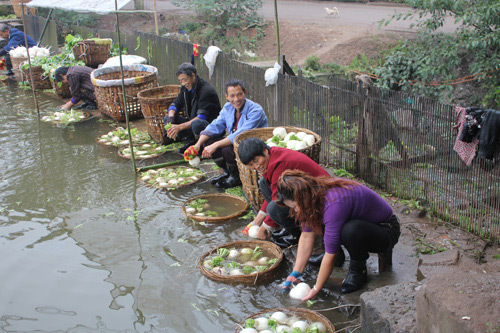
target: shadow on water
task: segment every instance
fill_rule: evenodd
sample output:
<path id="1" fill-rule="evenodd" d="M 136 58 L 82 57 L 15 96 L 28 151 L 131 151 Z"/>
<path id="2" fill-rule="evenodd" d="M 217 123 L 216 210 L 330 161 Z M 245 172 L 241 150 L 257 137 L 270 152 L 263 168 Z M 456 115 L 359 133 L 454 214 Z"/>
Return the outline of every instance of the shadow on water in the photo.
<path id="1" fill-rule="evenodd" d="M 248 286 L 224 284 L 212 281 L 203 276 L 197 266 L 199 257 L 209 249 L 224 243 L 246 239 L 240 231 L 250 221 L 237 219 L 218 224 L 194 223 L 182 215 L 180 206 L 191 197 L 217 191 L 206 179 L 196 184 L 171 192 L 154 190 L 138 183 L 130 161 L 120 158 L 114 149 L 98 145 L 94 139 L 115 127 L 97 119 L 69 128 L 61 128 L 39 122 L 30 92 L 13 85 L 0 88 L 0 150 L 3 155 L 0 161 L 0 177 L 2 189 L 0 193 L 0 296 L 0 328 L 6 332 L 51 331 L 84 332 L 232 332 L 237 323 L 247 316 L 268 308 L 306 306 L 290 299 L 279 291 L 279 284 L 291 269 L 291 263 L 285 263 L 275 281 L 265 284 Z M 38 93 L 41 116 L 63 104 L 54 95 Z M 321 297 L 312 309 L 331 308 L 345 301 L 335 290 Z M 180 154 L 169 153 L 154 161 L 141 161 L 139 166 L 180 159 Z M 338 311 L 323 313 L 335 323 L 348 321 L 350 317 Z M 306 282 L 312 282 L 317 271 L 311 269 Z"/>

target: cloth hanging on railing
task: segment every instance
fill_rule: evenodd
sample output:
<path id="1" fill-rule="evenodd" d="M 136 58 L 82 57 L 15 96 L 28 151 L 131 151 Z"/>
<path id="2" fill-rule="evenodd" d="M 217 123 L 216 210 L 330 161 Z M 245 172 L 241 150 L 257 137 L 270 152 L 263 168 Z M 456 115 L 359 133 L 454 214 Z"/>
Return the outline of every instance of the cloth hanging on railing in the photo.
<path id="1" fill-rule="evenodd" d="M 457 106 L 454 106 L 453 112 L 456 120 L 456 124 L 453 128 L 458 133 L 453 150 L 457 152 L 461 159 L 465 162 L 467 166 L 470 166 L 473 160 L 476 155 L 477 147 L 479 143 L 479 139 L 475 138 L 469 142 L 465 142 L 460 139 L 463 128 L 466 122 L 466 108 Z"/>
<path id="2" fill-rule="evenodd" d="M 455 146 L 459 148 L 458 150 L 454 148 L 469 167 L 476 153 L 477 147 L 477 157 L 486 160 L 491 160 L 495 158 L 500 151 L 500 111 L 490 109 L 474 108 L 469 108 L 465 109 L 456 107 L 457 123 L 459 123 L 460 129 Z"/>

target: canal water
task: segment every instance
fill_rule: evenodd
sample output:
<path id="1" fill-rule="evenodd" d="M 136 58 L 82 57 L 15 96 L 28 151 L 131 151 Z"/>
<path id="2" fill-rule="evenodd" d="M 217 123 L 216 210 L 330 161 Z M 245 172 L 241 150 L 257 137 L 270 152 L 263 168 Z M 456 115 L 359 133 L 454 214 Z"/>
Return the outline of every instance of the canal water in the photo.
<path id="1" fill-rule="evenodd" d="M 291 263 L 285 264 L 276 280 L 265 284 L 248 286 L 223 284 L 209 280 L 197 269 L 198 258 L 211 248 L 228 242 L 247 239 L 239 232 L 249 221 L 236 219 L 226 223 L 213 225 L 194 223 L 182 215 L 181 206 L 188 198 L 217 191 L 206 181 L 172 192 L 157 191 L 138 183 L 130 161 L 120 158 L 114 149 L 96 144 L 95 139 L 117 126 L 96 119 L 70 128 L 61 128 L 39 121 L 30 90 L 23 90 L 11 84 L 0 88 L 0 167 L 0 331 L 8 332 L 232 332 L 238 323 L 247 316 L 269 308 L 307 306 L 280 293 L 279 285 L 291 269 Z M 41 115 L 57 110 L 62 103 L 55 95 L 38 93 Z M 312 308 L 324 309 L 338 305 L 339 297 L 331 295 L 320 299 Z M 350 320 L 337 311 L 323 313 L 334 322 Z M 154 161 L 161 162 L 180 159 L 181 155 L 170 153 Z"/>

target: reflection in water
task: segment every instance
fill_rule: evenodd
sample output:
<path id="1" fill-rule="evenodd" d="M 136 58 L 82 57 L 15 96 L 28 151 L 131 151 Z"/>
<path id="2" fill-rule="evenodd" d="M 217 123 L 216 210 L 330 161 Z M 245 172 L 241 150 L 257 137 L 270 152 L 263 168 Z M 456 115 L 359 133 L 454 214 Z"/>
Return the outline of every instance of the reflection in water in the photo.
<path id="1" fill-rule="evenodd" d="M 130 161 L 117 157 L 116 150 L 96 145 L 95 138 L 117 126 L 95 120 L 69 128 L 58 128 L 46 123 L 39 123 L 30 93 L 13 86 L 0 88 L 0 150 L 3 154 L 0 164 L 0 256 L 0 327 L 4 332 L 52 331 L 85 332 L 231 332 L 239 321 L 248 315 L 271 307 L 302 306 L 279 292 L 278 286 L 290 268 L 289 263 L 271 283 L 253 286 L 227 285 L 209 280 L 200 273 L 197 266 L 199 257 L 209 249 L 224 243 L 244 239 L 240 231 L 249 221 L 236 220 L 214 225 L 194 223 L 182 215 L 180 208 L 185 201 L 194 196 L 215 192 L 214 187 L 205 181 L 171 192 L 160 191 L 138 184 Z M 41 115 L 54 110 L 62 103 L 53 97 L 39 93 Z M 178 160 L 180 155 L 171 152 L 155 162 Z M 336 306 L 337 300 L 333 297 L 320 302 L 322 308 Z M 144 165 L 153 163 L 145 160 Z"/>

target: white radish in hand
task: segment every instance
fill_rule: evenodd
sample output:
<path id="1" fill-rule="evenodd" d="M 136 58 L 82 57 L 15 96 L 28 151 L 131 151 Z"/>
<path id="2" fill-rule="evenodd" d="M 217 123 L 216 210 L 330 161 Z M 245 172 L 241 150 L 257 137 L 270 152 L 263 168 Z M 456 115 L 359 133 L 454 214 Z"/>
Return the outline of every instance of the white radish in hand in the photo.
<path id="1" fill-rule="evenodd" d="M 189 160 L 189 164 L 194 167 L 199 167 L 199 166 L 201 162 L 200 158 L 197 156 L 193 158 L 194 159 Z"/>
<path id="2" fill-rule="evenodd" d="M 307 296 L 311 289 L 308 284 L 301 282 L 303 283 L 300 283 L 293 288 L 291 289 L 289 294 L 292 299 L 301 300 L 305 297 Z"/>

